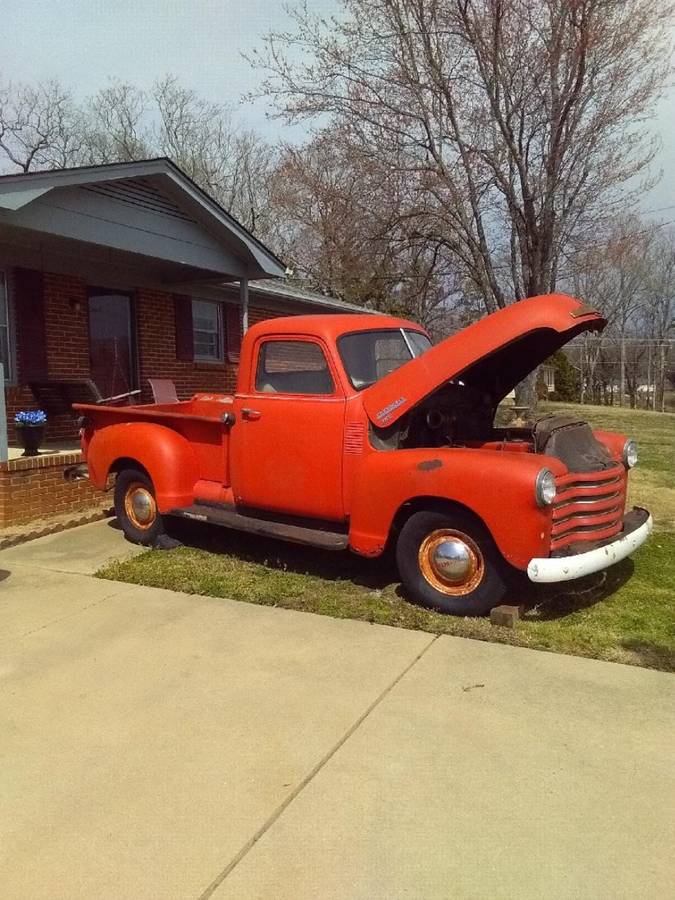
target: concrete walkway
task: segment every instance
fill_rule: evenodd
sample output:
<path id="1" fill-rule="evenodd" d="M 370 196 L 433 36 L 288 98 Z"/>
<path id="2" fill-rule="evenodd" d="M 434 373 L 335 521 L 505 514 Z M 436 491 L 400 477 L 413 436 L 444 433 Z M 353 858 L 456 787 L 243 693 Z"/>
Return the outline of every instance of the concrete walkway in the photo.
<path id="1" fill-rule="evenodd" d="M 675 796 L 672 763 L 675 680 L 667 674 L 586 660 L 97 580 L 90 576 L 105 560 L 135 551 L 105 521 L 0 552 L 0 894 L 4 900 L 187 898 L 298 900 L 408 898 L 665 898 L 672 892 L 673 803 Z"/>

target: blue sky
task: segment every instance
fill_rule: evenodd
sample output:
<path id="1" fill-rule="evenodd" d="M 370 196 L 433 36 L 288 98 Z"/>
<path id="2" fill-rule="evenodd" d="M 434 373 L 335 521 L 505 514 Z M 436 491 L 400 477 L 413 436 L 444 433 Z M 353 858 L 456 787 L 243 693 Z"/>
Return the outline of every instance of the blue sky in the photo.
<path id="1" fill-rule="evenodd" d="M 271 29 L 282 29 L 289 23 L 280 0 L 87 0 L 26 0 L 22 3 L 0 0 L 0 73 L 6 78 L 33 81 L 55 76 L 82 95 L 90 94 L 114 77 L 148 88 L 157 77 L 172 72 L 182 83 L 210 99 L 228 102 L 238 107 L 238 119 L 270 137 L 285 133 L 280 122 L 266 120 L 264 103 L 239 105 L 242 95 L 255 87 L 259 76 L 240 55 L 258 45 L 263 34 Z M 644 201 L 645 210 L 675 205 L 675 84 L 660 106 L 653 127 L 664 142 L 658 165 L 665 170 L 661 183 Z M 337 0 L 307 0 L 313 11 L 328 14 L 337 8 Z M 675 208 L 654 215 L 675 219 Z"/>

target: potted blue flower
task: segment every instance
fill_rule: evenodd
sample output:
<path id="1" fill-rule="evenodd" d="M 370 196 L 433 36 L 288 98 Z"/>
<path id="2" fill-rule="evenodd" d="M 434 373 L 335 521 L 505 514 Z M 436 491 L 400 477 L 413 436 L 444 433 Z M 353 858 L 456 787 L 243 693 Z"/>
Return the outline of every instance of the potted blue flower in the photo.
<path id="1" fill-rule="evenodd" d="M 28 410 L 16 413 L 14 420 L 15 430 L 20 443 L 24 450 L 23 456 L 37 456 L 39 448 L 43 441 L 47 417 L 43 410 Z"/>

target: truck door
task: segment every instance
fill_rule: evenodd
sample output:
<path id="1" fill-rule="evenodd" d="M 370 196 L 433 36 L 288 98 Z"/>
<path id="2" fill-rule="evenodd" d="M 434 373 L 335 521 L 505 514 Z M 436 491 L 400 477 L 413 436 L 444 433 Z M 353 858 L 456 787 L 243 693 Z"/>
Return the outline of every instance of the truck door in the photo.
<path id="1" fill-rule="evenodd" d="M 235 399 L 236 424 L 232 442 L 233 456 L 232 482 L 236 502 L 241 505 L 297 515 L 338 521 L 344 518 L 342 494 L 342 464 L 345 397 L 320 340 L 301 336 L 270 337 L 261 338 L 254 350 L 251 383 L 246 393 L 238 393 Z"/>

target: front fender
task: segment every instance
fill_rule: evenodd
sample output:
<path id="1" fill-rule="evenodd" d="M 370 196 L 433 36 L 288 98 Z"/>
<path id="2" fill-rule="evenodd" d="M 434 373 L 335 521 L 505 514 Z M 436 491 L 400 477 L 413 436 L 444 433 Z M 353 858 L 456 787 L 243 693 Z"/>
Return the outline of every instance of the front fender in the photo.
<path id="1" fill-rule="evenodd" d="M 160 512 L 167 512 L 173 508 L 191 505 L 194 499 L 194 486 L 199 477 L 197 461 L 188 440 L 176 432 L 162 425 L 145 422 L 125 422 L 107 426 L 95 431 L 88 444 L 86 454 L 90 480 L 101 490 L 105 488 L 108 475 L 119 459 L 132 459 L 147 470 L 153 482 Z"/>
<path id="2" fill-rule="evenodd" d="M 469 509 L 483 521 L 505 559 L 517 568 L 524 569 L 534 556 L 548 555 L 551 529 L 551 511 L 537 506 L 534 493 L 535 477 L 543 467 L 549 468 L 557 475 L 566 473 L 566 467 L 559 460 L 546 456 L 491 450 L 460 448 L 439 448 L 372 453 L 364 459 L 355 480 L 350 522 L 350 547 L 357 553 L 368 556 L 377 556 L 383 551 L 397 513 L 404 504 L 422 498 L 433 498 L 455 502 Z"/>
<path id="3" fill-rule="evenodd" d="M 625 444 L 628 439 L 626 435 L 614 432 L 608 432 L 600 430 L 594 430 L 593 433 L 595 438 L 607 448 L 613 458 L 619 462 L 623 462 L 623 449 Z"/>

